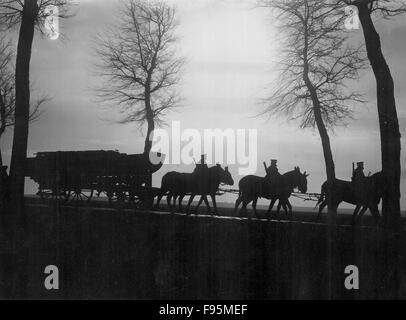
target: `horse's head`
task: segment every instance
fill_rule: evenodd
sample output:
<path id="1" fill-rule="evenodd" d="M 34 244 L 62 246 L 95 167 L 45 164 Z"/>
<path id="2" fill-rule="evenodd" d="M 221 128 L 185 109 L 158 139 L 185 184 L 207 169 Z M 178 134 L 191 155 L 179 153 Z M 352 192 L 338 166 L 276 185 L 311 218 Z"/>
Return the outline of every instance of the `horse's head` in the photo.
<path id="1" fill-rule="evenodd" d="M 297 186 L 300 192 L 303 193 L 307 193 L 307 177 L 310 175 L 306 173 L 306 171 L 303 173 L 300 172 L 300 168 L 299 167 L 295 167 L 295 171 L 297 182 Z"/>
<path id="2" fill-rule="evenodd" d="M 228 169 L 228 167 L 225 167 L 225 169 L 222 168 L 220 164 L 216 164 L 218 165 L 216 166 L 219 174 L 220 183 L 221 183 L 232 186 L 234 183 L 234 181 Z"/>

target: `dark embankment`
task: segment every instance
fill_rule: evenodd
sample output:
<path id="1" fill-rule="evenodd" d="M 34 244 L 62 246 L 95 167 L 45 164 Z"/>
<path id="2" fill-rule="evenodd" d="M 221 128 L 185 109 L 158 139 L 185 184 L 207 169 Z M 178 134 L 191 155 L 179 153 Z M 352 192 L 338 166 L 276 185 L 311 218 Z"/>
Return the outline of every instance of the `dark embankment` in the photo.
<path id="1" fill-rule="evenodd" d="M 63 207 L 59 209 L 36 205 L 27 206 L 27 227 L 26 240 L 22 248 L 13 248 L 3 234 L 1 241 L 1 267 L 0 298 L 91 298 L 180 299 L 323 299 L 406 298 L 405 271 L 405 235 L 394 235 L 375 228 L 355 228 L 344 226 L 329 229 L 326 225 L 295 222 L 274 222 L 229 218 L 215 218 L 128 211 L 119 212 L 111 209 Z M 60 276 L 60 290 L 48 292 L 44 287 L 44 268 L 48 265 L 58 265 Z M 347 265 L 357 265 L 360 273 L 360 291 L 347 291 L 344 286 L 345 275 L 344 270 Z M 9 261 L 21 261 L 17 266 Z"/>

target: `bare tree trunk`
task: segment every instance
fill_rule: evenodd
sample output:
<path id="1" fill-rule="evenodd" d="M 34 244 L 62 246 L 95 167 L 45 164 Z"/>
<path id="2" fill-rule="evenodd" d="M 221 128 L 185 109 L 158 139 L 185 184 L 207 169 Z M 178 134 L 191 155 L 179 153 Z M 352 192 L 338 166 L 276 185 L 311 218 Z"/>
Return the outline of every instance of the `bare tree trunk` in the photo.
<path id="1" fill-rule="evenodd" d="M 317 128 L 321 139 L 326 170 L 327 178 L 328 190 L 327 194 L 328 210 L 329 221 L 333 222 L 337 213 L 335 207 L 332 202 L 333 187 L 333 183 L 335 179 L 335 168 L 329 136 L 322 117 L 320 106 L 320 104 L 316 90 L 313 84 L 309 78 L 308 73 L 309 67 L 307 63 L 305 62 L 303 77 L 305 83 L 309 91 L 312 100 L 313 106 L 313 111 Z"/>
<path id="2" fill-rule="evenodd" d="M 382 169 L 385 179 L 385 186 L 383 196 L 382 212 L 384 217 L 385 225 L 391 228 L 398 228 L 400 224 L 400 184 L 401 166 L 400 162 L 401 142 L 401 138 L 394 94 L 394 84 L 389 67 L 382 52 L 380 38 L 373 23 L 368 5 L 366 4 L 358 4 L 359 16 L 362 26 L 364 34 L 368 56 L 376 79 L 377 87 L 377 102 L 381 140 L 381 153 Z"/>
<path id="3" fill-rule="evenodd" d="M 155 127 L 154 120 L 152 116 L 147 115 L 148 119 L 147 120 L 147 134 L 145 140 L 144 150 L 144 154 L 149 155 L 150 152 L 152 148 L 152 132 L 154 131 Z"/>
<path id="4" fill-rule="evenodd" d="M 154 117 L 151 104 L 151 100 L 150 93 L 146 91 L 145 96 L 145 107 L 146 111 L 147 129 L 147 134 L 145 140 L 144 150 L 144 154 L 149 155 L 150 152 L 152 147 L 152 132 L 153 132 L 155 128 Z"/>
<path id="5" fill-rule="evenodd" d="M 147 87 L 145 94 L 145 106 L 146 110 L 147 126 L 147 133 L 145 141 L 144 150 L 144 154 L 149 160 L 149 155 L 151 151 L 152 147 L 152 134 L 155 128 L 154 118 L 151 103 L 151 101 L 149 85 L 145 86 Z M 151 189 L 152 185 L 152 174 L 150 171 L 148 174 L 148 179 L 146 182 L 146 187 Z"/>
<path id="6" fill-rule="evenodd" d="M 1 124 L 0 127 L 0 140 L 3 135 L 5 131 L 5 125 Z M 2 151 L 0 147 L 0 149 L 0 167 L 4 165 L 3 164 Z M 5 118 L 3 117 L 5 116 L 1 115 L 2 116 L 2 120 Z M 0 110 L 0 113 L 2 113 L 2 110 Z"/>
<path id="7" fill-rule="evenodd" d="M 16 73 L 15 77 L 16 81 L 15 94 L 16 92 L 15 121 L 12 152 L 10 174 L 11 178 L 10 191 L 11 189 L 12 205 L 16 214 L 22 214 L 23 210 L 24 192 L 24 167 L 27 151 L 30 102 L 30 90 L 29 77 L 31 53 L 36 19 L 38 12 L 38 5 L 36 0 L 26 0 L 24 4 L 19 35 L 16 64 Z"/>
<path id="8" fill-rule="evenodd" d="M 1 138 L 5 132 L 6 128 L 6 109 L 5 102 L 0 92 L 0 117 L 1 121 L 0 126 L 0 140 Z M 0 166 L 3 166 L 2 153 L 0 148 Z"/>
<path id="9" fill-rule="evenodd" d="M 335 168 L 330 141 L 328 133 L 321 116 L 320 107 L 314 107 L 313 111 L 315 115 L 316 124 L 318 129 L 322 144 L 323 151 L 325 162 L 328 185 L 328 197 L 327 195 L 329 217 L 334 219 L 336 213 L 336 209 L 331 201 L 332 199 L 331 194 L 332 196 L 334 192 L 333 187 L 333 183 L 336 177 L 335 174 Z"/>
<path id="10" fill-rule="evenodd" d="M 331 300 L 334 296 L 335 289 L 334 288 L 333 275 L 336 274 L 334 259 L 334 254 L 336 251 L 335 246 L 334 225 L 336 221 L 337 209 L 332 202 L 332 196 L 334 192 L 333 187 L 333 183 L 335 179 L 335 167 L 328 133 L 323 120 L 320 108 L 320 104 L 317 93 L 312 83 L 307 74 L 308 67 L 305 67 L 304 81 L 310 93 L 313 105 L 313 111 L 316 123 L 322 143 L 323 152 L 325 163 L 327 178 L 327 189 L 328 191 L 326 196 L 328 205 L 328 225 L 329 225 L 327 238 L 328 252 L 328 263 L 329 281 L 327 285 L 328 296 Z"/>
<path id="11" fill-rule="evenodd" d="M 327 177 L 328 191 L 327 197 L 329 218 L 332 223 L 335 218 L 337 213 L 336 208 L 332 202 L 332 196 L 334 192 L 333 187 L 333 183 L 336 177 L 335 174 L 335 166 L 333 158 L 331 146 L 329 136 L 321 115 L 320 107 L 317 101 L 316 104 L 313 108 L 316 124 L 318 129 L 322 144 L 323 152 L 325 163 Z"/>

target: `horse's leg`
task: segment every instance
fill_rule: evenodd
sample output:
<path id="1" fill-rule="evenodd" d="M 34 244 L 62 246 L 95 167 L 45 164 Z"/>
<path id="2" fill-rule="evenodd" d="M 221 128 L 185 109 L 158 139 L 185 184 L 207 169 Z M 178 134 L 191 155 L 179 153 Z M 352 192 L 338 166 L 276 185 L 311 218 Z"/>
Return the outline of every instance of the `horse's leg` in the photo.
<path id="1" fill-rule="evenodd" d="M 362 217 L 367 210 L 368 210 L 368 206 L 363 206 L 361 211 L 360 212 L 358 216 L 358 221 L 361 222 Z M 371 212 L 372 214 L 372 211 Z"/>
<path id="2" fill-rule="evenodd" d="M 246 201 L 243 202 L 243 204 L 244 212 L 245 216 L 249 218 L 249 216 L 247 207 L 248 205 L 251 201 L 246 200 Z"/>
<path id="3" fill-rule="evenodd" d="M 179 212 L 182 212 L 182 202 L 185 195 L 183 193 L 181 196 L 180 194 L 178 200 Z"/>
<path id="4" fill-rule="evenodd" d="M 354 210 L 352 218 L 352 224 L 355 225 L 356 223 L 356 218 L 358 213 L 361 208 L 361 207 L 362 206 L 357 204 L 355 209 Z"/>
<path id="5" fill-rule="evenodd" d="M 292 218 L 292 205 L 290 204 L 289 199 L 286 199 L 283 204 L 284 208 L 285 211 L 287 216 L 290 221 Z"/>
<path id="6" fill-rule="evenodd" d="M 281 205 L 281 200 L 278 201 L 277 210 L 276 212 L 278 220 L 280 220 L 280 211 L 282 204 Z"/>
<path id="7" fill-rule="evenodd" d="M 286 202 L 282 204 L 283 208 L 284 208 L 285 214 L 288 219 L 290 219 L 290 215 L 287 204 Z"/>
<path id="8" fill-rule="evenodd" d="M 267 213 L 268 217 L 269 217 L 272 211 L 272 209 L 277 199 L 273 198 L 270 203 Z"/>
<path id="9" fill-rule="evenodd" d="M 242 196 L 240 195 L 237 199 L 235 204 L 234 213 L 236 214 L 238 210 L 238 208 L 242 201 Z"/>
<path id="10" fill-rule="evenodd" d="M 289 211 L 289 214 L 292 215 L 292 206 L 288 198 L 286 202 L 286 203 L 288 207 Z"/>
<path id="11" fill-rule="evenodd" d="M 287 207 L 287 203 L 286 200 L 283 200 L 282 203 L 281 202 L 283 208 L 285 212 L 286 217 L 287 217 L 288 219 L 289 215 Z"/>
<path id="12" fill-rule="evenodd" d="M 195 196 L 195 194 L 191 194 L 190 198 L 189 199 L 188 203 L 186 207 L 186 210 L 187 216 L 190 212 L 190 206 Z"/>
<path id="13" fill-rule="evenodd" d="M 372 205 L 369 209 L 370 209 L 371 213 L 374 218 L 376 226 L 380 225 L 379 224 L 380 216 L 379 211 L 377 203 L 376 205 Z"/>
<path id="14" fill-rule="evenodd" d="M 157 197 L 157 201 L 155 205 L 155 209 L 159 209 L 159 205 L 162 198 L 164 194 L 165 193 L 160 192 Z"/>
<path id="15" fill-rule="evenodd" d="M 206 205 L 208 212 L 211 213 L 211 208 L 209 202 L 207 198 L 207 195 L 205 195 L 202 197 Z"/>
<path id="16" fill-rule="evenodd" d="M 253 201 L 252 205 L 254 212 L 255 217 L 257 217 L 257 212 L 256 208 L 257 210 L 257 205 L 258 197 L 255 197 Z"/>
<path id="17" fill-rule="evenodd" d="M 171 202 L 172 194 L 170 193 L 168 193 L 167 198 L 167 202 L 168 210 L 171 211 Z"/>
<path id="18" fill-rule="evenodd" d="M 249 202 L 246 198 L 245 200 L 244 198 L 243 203 L 240 213 L 240 216 L 242 216 L 243 212 L 247 217 L 247 206 L 250 201 Z"/>
<path id="19" fill-rule="evenodd" d="M 317 217 L 317 220 L 320 220 L 322 213 L 324 209 L 327 205 L 327 201 L 325 200 L 320 204 Z"/>
<path id="20" fill-rule="evenodd" d="M 175 213 L 176 211 L 176 204 L 177 200 L 176 202 L 178 196 L 177 194 L 173 194 L 172 196 L 173 204 L 171 204 L 171 213 Z"/>
<path id="21" fill-rule="evenodd" d="M 210 195 L 211 197 L 214 209 L 214 214 L 217 215 L 218 215 L 217 205 L 216 202 L 215 194 L 212 194 Z"/>
<path id="22" fill-rule="evenodd" d="M 203 197 L 205 196 L 201 196 L 197 205 L 195 209 L 195 212 L 197 215 L 198 211 L 198 210 L 203 200 Z"/>

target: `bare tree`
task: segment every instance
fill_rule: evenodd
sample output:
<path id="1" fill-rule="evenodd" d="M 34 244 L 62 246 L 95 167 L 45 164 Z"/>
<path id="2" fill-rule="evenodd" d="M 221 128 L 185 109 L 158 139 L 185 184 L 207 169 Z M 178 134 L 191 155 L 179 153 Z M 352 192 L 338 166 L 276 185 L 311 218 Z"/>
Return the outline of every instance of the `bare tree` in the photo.
<path id="1" fill-rule="evenodd" d="M 317 127 L 321 139 L 324 156 L 328 184 L 330 189 L 335 178 L 335 167 L 328 130 L 347 121 L 352 115 L 351 104 L 363 102 L 360 94 L 348 89 L 344 83 L 348 80 L 357 79 L 359 70 L 364 67 L 365 61 L 360 54 L 361 48 L 353 49 L 347 42 L 347 37 L 343 30 L 345 14 L 334 1 L 302 0 L 269 0 L 261 3 L 273 9 L 277 14 L 277 19 L 283 47 L 282 52 L 283 58 L 280 62 L 282 68 L 277 85 L 273 93 L 266 101 L 267 107 L 265 111 L 271 115 L 283 113 L 291 119 L 299 119 L 301 128 L 312 127 Z M 337 213 L 328 196 L 330 218 Z M 333 194 L 331 188 L 329 194 Z"/>
<path id="2" fill-rule="evenodd" d="M 151 136 L 156 124 L 159 124 L 166 113 L 178 105 L 179 97 L 175 87 L 179 82 L 184 59 L 177 57 L 174 45 L 177 39 L 174 34 L 176 26 L 175 9 L 162 0 L 154 1 L 132 0 L 125 0 L 120 11 L 120 22 L 115 28 L 99 38 L 97 42 L 97 53 L 101 61 L 98 67 L 98 73 L 105 78 L 106 82 L 102 87 L 98 88 L 98 95 L 102 101 L 117 103 L 123 116 L 120 122 L 125 123 L 136 122 L 141 125 L 147 123 L 147 132 L 145 140 L 144 153 L 149 155 L 152 145 Z"/>
<path id="3" fill-rule="evenodd" d="M 47 8 L 51 5 L 58 7 L 60 16 L 67 17 L 66 11 L 69 0 L 3 0 L 0 4 L 0 27 L 8 29 L 20 25 L 15 69 L 15 100 L 14 123 L 14 132 L 10 173 L 11 181 L 10 186 L 12 205 L 16 213 L 19 214 L 23 212 L 24 194 L 24 171 L 27 149 L 30 109 L 30 65 L 32 45 L 36 26 L 41 31 L 45 20 L 49 15 Z"/>
<path id="4" fill-rule="evenodd" d="M 346 5 L 353 5 L 357 7 L 359 17 L 363 30 L 368 58 L 372 67 L 376 79 L 377 89 L 377 104 L 381 138 L 381 153 L 382 169 L 385 179 L 385 185 L 383 197 L 382 211 L 386 227 L 398 228 L 400 224 L 400 187 L 401 165 L 400 161 L 401 157 L 401 139 L 394 92 L 394 81 L 382 50 L 380 38 L 373 21 L 373 16 L 380 16 L 387 19 L 394 16 L 406 13 L 406 3 L 402 0 L 342 0 Z"/>
<path id="5" fill-rule="evenodd" d="M 0 39 L 0 139 L 8 127 L 14 123 L 14 108 L 15 104 L 14 85 L 14 79 L 13 74 L 10 69 L 10 67 L 12 56 L 12 52 L 10 47 L 10 43 L 4 39 Z M 0 148 L 0 166 L 4 166 L 3 165 L 2 153 Z"/>
<path id="6" fill-rule="evenodd" d="M 15 100 L 14 79 L 14 73 L 12 70 L 12 66 L 11 62 L 13 57 L 10 42 L 3 38 L 0 41 L 0 140 L 8 128 L 12 128 L 14 125 Z M 34 107 L 30 111 L 30 116 L 29 118 L 30 122 L 37 120 L 41 114 L 40 110 L 40 106 L 44 103 L 49 100 L 47 97 L 42 97 L 34 103 Z M 1 149 L 0 150 L 0 166 L 3 166 L 3 159 Z"/>

